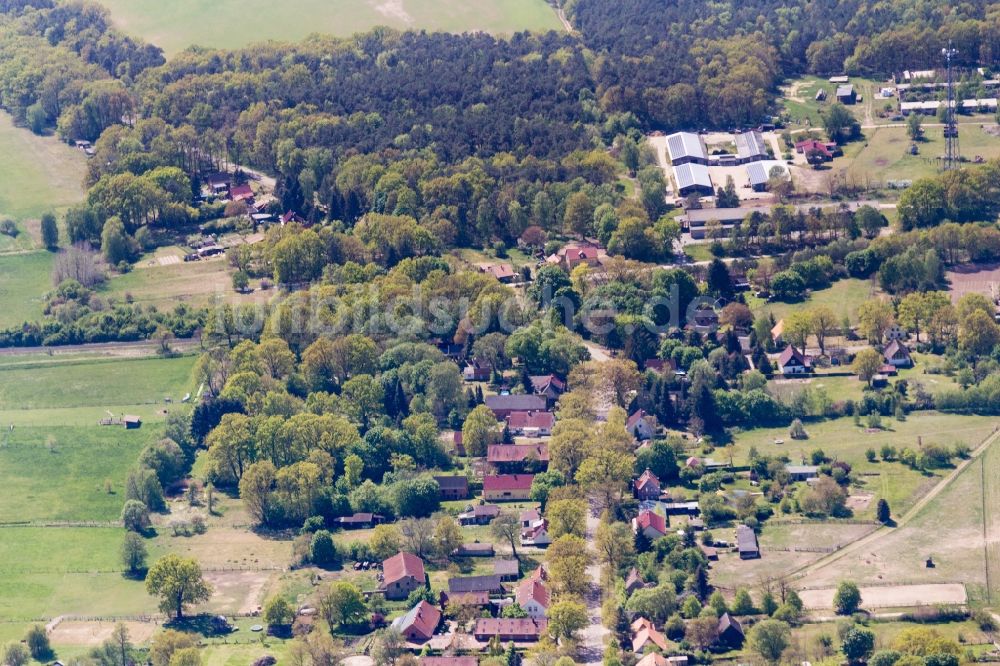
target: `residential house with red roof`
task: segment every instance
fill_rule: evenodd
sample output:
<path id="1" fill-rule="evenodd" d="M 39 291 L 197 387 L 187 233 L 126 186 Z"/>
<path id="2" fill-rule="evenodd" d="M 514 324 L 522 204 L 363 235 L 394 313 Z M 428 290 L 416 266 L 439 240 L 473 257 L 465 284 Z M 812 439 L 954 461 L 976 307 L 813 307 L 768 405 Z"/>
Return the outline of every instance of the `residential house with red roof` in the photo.
<path id="1" fill-rule="evenodd" d="M 409 612 L 393 621 L 391 626 L 395 629 L 411 643 L 421 643 L 430 639 L 434 634 L 440 622 L 442 615 L 440 609 L 421 599 Z"/>
<path id="2" fill-rule="evenodd" d="M 491 501 L 512 501 L 529 499 L 531 485 L 535 476 L 531 474 L 500 474 L 502 475 L 487 476 L 483 478 L 483 499 Z"/>
<path id="3" fill-rule="evenodd" d="M 668 525 L 665 517 L 652 511 L 647 510 L 643 510 L 632 520 L 633 532 L 637 534 L 641 531 L 651 541 L 666 535 L 668 531 Z"/>
<path id="4" fill-rule="evenodd" d="M 484 404 L 493 411 L 498 420 L 503 420 L 512 413 L 520 411 L 524 412 L 545 411 L 547 407 L 547 402 L 544 396 L 521 394 L 507 394 L 505 395 L 492 395 L 484 397 Z"/>
<path id="5" fill-rule="evenodd" d="M 659 498 L 661 494 L 661 486 L 658 477 L 647 468 L 634 482 L 634 494 L 637 499 L 642 500 L 655 500 Z"/>
<path id="6" fill-rule="evenodd" d="M 508 284 L 514 281 L 517 275 L 512 266 L 513 265 L 501 263 L 502 264 L 492 264 L 482 267 L 483 272 L 493 275 L 500 283 Z"/>
<path id="7" fill-rule="evenodd" d="M 541 619 L 521 618 L 517 619 L 507 618 L 478 618 L 476 622 L 473 634 L 477 641 L 487 642 L 495 636 L 502 642 L 512 641 L 517 642 L 536 642 L 547 632 L 547 620 Z"/>
<path id="8" fill-rule="evenodd" d="M 440 498 L 443 500 L 460 500 L 469 498 L 468 480 L 465 476 L 451 475 L 442 475 L 433 477 L 438 484 L 440 489 Z"/>
<path id="9" fill-rule="evenodd" d="M 652 651 L 656 650 L 664 652 L 669 650 L 669 645 L 665 636 L 655 628 L 652 622 L 644 618 L 640 617 L 631 624 L 633 634 L 632 647 L 633 651 L 637 654 L 644 654 L 648 651 Z"/>
<path id="10" fill-rule="evenodd" d="M 413 591 L 426 586 L 426 575 L 423 562 L 419 557 L 411 553 L 401 552 L 383 561 L 382 569 L 383 579 L 382 589 L 386 598 L 395 600 L 404 599 Z"/>
<path id="11" fill-rule="evenodd" d="M 515 602 L 533 619 L 545 618 L 551 602 L 551 594 L 547 587 L 540 581 L 536 579 L 529 579 L 522 582 L 515 591 Z"/>
<path id="12" fill-rule="evenodd" d="M 548 411 L 516 411 L 509 414 L 506 418 L 507 428 L 512 435 L 518 435 L 530 437 L 550 436 L 555 423 L 555 415 Z"/>
<path id="13" fill-rule="evenodd" d="M 522 528 L 520 536 L 521 545 L 527 547 L 531 546 L 538 547 L 544 547 L 550 545 L 552 540 L 548 530 L 549 525 L 547 520 L 540 519 L 530 524 L 527 528 Z"/>

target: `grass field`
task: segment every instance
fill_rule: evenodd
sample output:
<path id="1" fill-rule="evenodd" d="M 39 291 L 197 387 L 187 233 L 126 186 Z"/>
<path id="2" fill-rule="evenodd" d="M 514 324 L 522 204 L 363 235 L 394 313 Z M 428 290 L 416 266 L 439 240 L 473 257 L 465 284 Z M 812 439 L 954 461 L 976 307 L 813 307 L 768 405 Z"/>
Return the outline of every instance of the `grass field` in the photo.
<path id="1" fill-rule="evenodd" d="M 0 254 L 0 327 L 17 326 L 27 321 L 38 321 L 43 315 L 43 296 L 51 287 L 52 255 L 46 251 L 38 251 L 15 254 Z M 0 234 L 0 239 L 8 238 Z"/>
<path id="2" fill-rule="evenodd" d="M 39 137 L 27 130 L 14 126 L 11 116 L 0 112 L 0 152 L 4 157 L 0 171 L 0 216 L 12 216 L 20 220 L 29 217 L 36 217 L 47 210 L 62 208 L 81 201 L 84 195 L 82 184 L 86 159 L 81 151 L 75 150 L 54 137 Z"/>
<path id="3" fill-rule="evenodd" d="M 76 361 L 69 359 L 62 363 L 53 364 L 0 366 L 0 410 L 22 409 L 26 410 L 73 407 L 95 407 L 94 420 L 103 416 L 107 405 L 133 405 L 162 403 L 166 396 L 178 402 L 186 393 L 194 390 L 191 373 L 196 357 L 185 356 L 173 358 L 121 359 L 98 361 Z"/>
<path id="4" fill-rule="evenodd" d="M 847 315 L 856 323 L 856 312 L 858 307 L 872 296 L 872 284 L 867 280 L 847 278 L 834 282 L 829 288 L 812 291 L 805 301 L 795 303 L 773 302 L 765 302 L 751 295 L 747 296 L 747 302 L 756 315 L 771 313 L 779 321 L 794 312 L 809 307 L 827 306 L 839 317 Z"/>
<path id="5" fill-rule="evenodd" d="M 829 82 L 827 79 L 813 76 L 805 76 L 790 82 L 783 89 L 785 94 L 782 103 L 785 112 L 790 115 L 790 127 L 816 127 L 821 125 L 821 114 L 836 100 L 834 95 L 837 85 Z M 858 94 L 865 98 L 862 102 L 846 106 L 859 121 L 864 122 L 867 104 L 875 87 L 874 83 L 867 79 L 852 77 L 850 80 Z M 815 99 L 816 94 L 821 88 L 827 92 L 826 100 L 821 102 Z"/>
<path id="6" fill-rule="evenodd" d="M 279 5 L 261 0 L 216 0 L 176 0 L 166 3 L 150 0 L 99 0 L 111 10 L 113 19 L 120 28 L 164 48 L 171 55 L 191 45 L 226 48 L 233 48 L 265 40 L 299 40 L 312 33 L 323 33 L 347 36 L 380 25 L 401 29 L 421 29 L 457 32 L 478 31 L 507 34 L 523 30 L 560 30 L 561 26 L 552 8 L 542 0 L 376 0 L 362 2 L 355 0 L 295 0 Z"/>
<path id="7" fill-rule="evenodd" d="M 875 185 L 891 180 L 910 180 L 932 175 L 941 171 L 937 158 L 945 152 L 942 127 L 925 127 L 923 140 L 917 143 L 919 155 L 911 155 L 909 149 L 912 142 L 908 136 L 905 127 L 885 127 L 865 130 L 866 141 L 851 145 L 861 147 L 856 154 L 845 149 L 845 157 L 837 158 L 832 164 L 833 169 L 847 167 L 847 175 L 857 182 L 870 182 Z M 985 159 L 1000 157 L 1000 138 L 990 134 L 977 123 L 964 123 L 960 129 L 960 140 L 961 154 L 970 159 L 979 156 Z M 932 118 L 924 122 L 935 122 Z"/>

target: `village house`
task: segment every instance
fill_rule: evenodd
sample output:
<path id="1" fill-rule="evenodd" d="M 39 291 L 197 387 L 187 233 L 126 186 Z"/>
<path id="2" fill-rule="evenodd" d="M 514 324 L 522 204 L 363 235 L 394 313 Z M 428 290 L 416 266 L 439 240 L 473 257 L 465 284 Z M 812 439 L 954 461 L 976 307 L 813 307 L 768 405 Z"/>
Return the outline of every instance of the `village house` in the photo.
<path id="1" fill-rule="evenodd" d="M 528 579 L 535 579 L 543 581 L 548 581 L 548 575 L 543 565 L 539 565 L 536 569 L 534 569 Z"/>
<path id="2" fill-rule="evenodd" d="M 416 555 L 405 552 L 401 552 L 385 560 L 382 565 L 383 577 L 382 588 L 385 598 L 392 600 L 406 599 L 414 590 L 426 587 L 426 576 L 423 561 Z"/>
<path id="3" fill-rule="evenodd" d="M 467 363 L 463 370 L 463 377 L 465 381 L 474 382 L 472 381 L 483 382 L 489 380 L 492 372 L 492 366 L 484 361 L 477 359 L 473 359 Z"/>
<path id="4" fill-rule="evenodd" d="M 506 582 L 512 582 L 517 580 L 520 576 L 520 562 L 516 559 L 498 559 L 494 561 L 494 574 L 500 577 L 501 581 Z"/>
<path id="5" fill-rule="evenodd" d="M 910 367 L 914 364 L 909 350 L 905 344 L 898 340 L 893 340 L 884 348 L 884 356 L 886 363 L 896 368 L 905 367 Z"/>
<path id="6" fill-rule="evenodd" d="M 525 547 L 544 547 L 549 545 L 552 540 L 548 532 L 549 522 L 543 518 L 534 522 L 526 528 L 521 529 L 520 540 L 521 545 Z"/>
<path id="7" fill-rule="evenodd" d="M 476 622 L 473 634 L 477 641 L 487 642 L 495 636 L 501 642 L 536 642 L 547 632 L 547 620 L 526 618 L 520 619 L 496 618 L 478 618 Z"/>
<path id="8" fill-rule="evenodd" d="M 515 281 L 517 275 L 513 268 L 510 264 L 500 263 L 502 264 L 492 264 L 482 267 L 483 272 L 493 275 L 500 283 L 508 284 Z"/>
<path id="9" fill-rule="evenodd" d="M 384 522 L 384 517 L 380 515 L 371 513 L 356 513 L 351 516 L 341 517 L 337 518 L 337 522 L 343 529 L 355 529 L 370 528 L 375 526 Z"/>
<path id="10" fill-rule="evenodd" d="M 547 407 L 546 397 L 537 395 L 517 394 L 507 394 L 505 395 L 492 395 L 484 397 L 484 404 L 491 409 L 498 420 L 504 420 L 511 414 L 515 412 L 544 412 Z"/>
<path id="11" fill-rule="evenodd" d="M 555 375 L 550 374 L 548 375 L 537 375 L 529 377 L 534 394 L 544 396 L 550 404 L 554 403 L 565 390 L 566 386 L 564 381 Z"/>
<path id="12" fill-rule="evenodd" d="M 517 473 L 538 471 L 548 466 L 550 455 L 548 445 L 544 443 L 526 445 L 498 444 L 489 446 L 487 452 L 487 461 L 491 467 L 501 473 L 508 473 L 513 474 Z"/>
<path id="13" fill-rule="evenodd" d="M 633 532 L 638 535 L 641 532 L 651 541 L 666 535 L 668 531 L 668 526 L 666 518 L 650 510 L 643 510 L 632 520 Z"/>
<path id="14" fill-rule="evenodd" d="M 479 525 L 487 525 L 500 514 L 500 506 L 493 504 L 482 504 L 480 505 L 475 505 L 457 516 L 460 525 L 464 526 Z"/>
<path id="15" fill-rule="evenodd" d="M 479 660 L 474 656 L 464 656 L 438 657 L 424 656 L 419 659 L 420 666 L 477 666 Z"/>
<path id="16" fill-rule="evenodd" d="M 469 495 L 468 480 L 465 476 L 447 475 L 449 476 L 435 476 L 433 477 L 440 487 L 440 497 L 443 501 L 468 499 Z"/>
<path id="17" fill-rule="evenodd" d="M 249 184 L 243 184 L 241 185 L 234 185 L 229 190 L 229 198 L 234 202 L 244 201 L 248 203 L 252 202 L 254 197 L 254 193 Z"/>
<path id="18" fill-rule="evenodd" d="M 550 591 L 540 580 L 530 579 L 522 582 L 515 591 L 515 602 L 528 614 L 529 618 L 538 619 L 546 617 L 551 599 Z"/>
<path id="19" fill-rule="evenodd" d="M 496 575 L 481 575 L 477 576 L 457 577 L 448 579 L 448 586 L 450 595 L 472 592 L 486 592 L 492 594 L 502 594 L 504 590 L 500 577 Z"/>
<path id="20" fill-rule="evenodd" d="M 645 359 L 643 365 L 645 370 L 652 371 L 658 374 L 663 375 L 675 371 L 675 366 L 672 360 L 668 360 L 656 358 Z"/>
<path id="21" fill-rule="evenodd" d="M 664 656 L 657 652 L 650 652 L 637 662 L 635 666 L 687 666 L 689 660 L 687 655 L 680 655 Z"/>
<path id="22" fill-rule="evenodd" d="M 430 639 L 434 634 L 440 622 L 442 614 L 438 608 L 422 599 L 409 612 L 393 621 L 391 626 L 398 631 L 408 641 L 414 643 L 421 643 Z"/>
<path id="23" fill-rule="evenodd" d="M 518 436 L 535 437 L 550 436 L 555 423 L 555 415 L 548 411 L 514 411 L 505 418 L 509 432 L 513 435 Z"/>
<path id="24" fill-rule="evenodd" d="M 736 539 L 738 552 L 741 559 L 752 559 L 759 558 L 760 554 L 757 536 L 753 529 L 745 525 L 738 525 L 736 529 Z"/>
<path id="25" fill-rule="evenodd" d="M 529 499 L 531 485 L 534 479 L 534 475 L 528 474 L 501 474 L 503 475 L 487 476 L 483 478 L 483 499 L 494 501 L 512 501 Z"/>
<path id="26" fill-rule="evenodd" d="M 625 590 L 626 594 L 630 595 L 637 590 L 645 588 L 646 584 L 637 568 L 633 566 L 630 570 L 625 580 Z"/>
<path id="27" fill-rule="evenodd" d="M 600 248 L 595 245 L 588 243 L 574 243 L 563 247 L 556 253 L 546 258 L 546 263 L 557 265 L 561 267 L 569 273 L 578 265 L 585 264 L 592 267 L 600 265 Z"/>
<path id="28" fill-rule="evenodd" d="M 490 606 L 490 593 L 487 591 L 475 591 L 454 593 L 454 594 L 442 591 L 439 600 L 442 608 L 446 608 L 448 604 L 459 606 L 483 607 Z"/>
<path id="29" fill-rule="evenodd" d="M 809 373 L 812 370 L 810 360 L 789 344 L 782 352 L 778 359 L 778 366 L 783 375 L 797 375 Z"/>
<path id="30" fill-rule="evenodd" d="M 656 629 L 653 623 L 644 617 L 641 617 L 632 622 L 631 627 L 633 636 L 632 645 L 633 652 L 637 654 L 644 654 L 648 651 L 658 651 L 663 652 L 668 651 L 669 647 L 666 637 Z"/>
<path id="31" fill-rule="evenodd" d="M 645 410 L 640 409 L 629 416 L 626 424 L 626 430 L 636 439 L 640 441 L 651 439 L 655 431 L 653 423 L 653 418 L 645 412 Z"/>
<path id="32" fill-rule="evenodd" d="M 647 468 L 634 482 L 634 494 L 637 499 L 642 500 L 655 500 L 659 498 L 661 494 L 661 488 L 659 479 Z"/>
<path id="33" fill-rule="evenodd" d="M 816 153 L 822 158 L 822 162 L 831 160 L 842 151 L 835 142 L 826 142 L 815 139 L 806 139 L 795 142 L 794 147 L 796 153 L 805 155 L 808 157 L 810 153 Z"/>
<path id="34" fill-rule="evenodd" d="M 541 519 L 541 514 L 538 508 L 527 509 L 520 512 L 520 520 L 522 529 L 529 528 L 532 524 Z"/>

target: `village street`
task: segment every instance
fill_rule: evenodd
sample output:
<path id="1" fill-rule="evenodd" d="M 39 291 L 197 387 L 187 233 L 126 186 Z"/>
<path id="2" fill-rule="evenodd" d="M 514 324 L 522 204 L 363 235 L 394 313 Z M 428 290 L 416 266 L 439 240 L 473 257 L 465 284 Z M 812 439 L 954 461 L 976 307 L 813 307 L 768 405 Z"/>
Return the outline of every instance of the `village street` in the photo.
<path id="1" fill-rule="evenodd" d="M 603 662 L 604 642 L 610 632 L 602 625 L 601 606 L 603 598 L 603 592 L 601 585 L 600 567 L 595 542 L 595 535 L 599 520 L 591 511 L 587 513 L 586 536 L 587 544 L 594 562 L 586 569 L 586 575 L 591 579 L 591 586 L 585 600 L 587 605 L 588 621 L 588 626 L 580 631 L 580 642 L 578 651 L 577 664 L 599 664 Z"/>

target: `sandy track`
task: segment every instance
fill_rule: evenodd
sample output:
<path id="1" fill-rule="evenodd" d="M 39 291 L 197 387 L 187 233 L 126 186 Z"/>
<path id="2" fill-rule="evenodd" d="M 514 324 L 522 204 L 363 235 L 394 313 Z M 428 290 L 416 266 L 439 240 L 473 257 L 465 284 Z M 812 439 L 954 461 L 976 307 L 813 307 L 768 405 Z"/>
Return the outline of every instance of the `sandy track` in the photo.
<path id="1" fill-rule="evenodd" d="M 959 583 L 943 583 L 937 584 L 897 585 L 866 587 L 860 587 L 863 608 L 898 608 L 915 606 L 943 604 L 958 605 L 966 603 L 967 597 L 964 585 Z M 834 587 L 814 590 L 801 590 L 799 594 L 807 610 L 824 610 L 833 608 L 833 601 L 836 591 Z"/>

